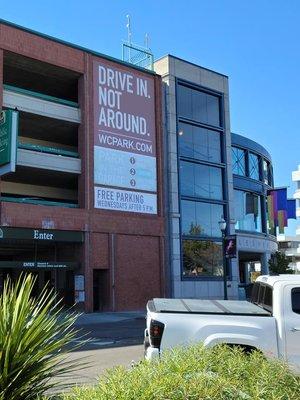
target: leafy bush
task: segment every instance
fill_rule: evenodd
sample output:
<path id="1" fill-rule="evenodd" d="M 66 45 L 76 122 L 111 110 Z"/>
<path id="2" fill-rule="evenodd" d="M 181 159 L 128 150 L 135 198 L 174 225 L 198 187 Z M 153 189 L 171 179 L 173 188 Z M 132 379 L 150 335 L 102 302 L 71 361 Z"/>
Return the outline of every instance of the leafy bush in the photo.
<path id="1" fill-rule="evenodd" d="M 289 259 L 285 254 L 279 251 L 276 251 L 272 256 L 268 263 L 269 263 L 269 270 L 271 274 L 291 274 L 295 272 L 291 269 L 289 267 L 290 260 Z"/>
<path id="2" fill-rule="evenodd" d="M 74 337 L 76 333 L 72 327 L 76 318 L 75 314 L 69 314 L 61 317 L 61 307 L 57 304 L 55 295 L 53 291 L 49 291 L 45 288 L 37 299 L 31 296 L 34 283 L 32 275 L 23 275 L 15 285 L 9 279 L 5 282 L 3 291 L 0 297 L 0 400 L 24 400 L 35 399 L 42 395 L 47 390 L 53 387 L 54 383 L 48 379 L 61 375 L 78 367 L 73 364 L 63 362 L 61 356 L 70 350 L 65 347 Z"/>
<path id="3" fill-rule="evenodd" d="M 204 348 L 201 344 L 187 349 L 178 349 L 164 354 L 162 360 L 149 363 L 144 361 L 132 369 L 128 370 L 123 367 L 118 367 L 108 371 L 106 376 L 101 379 L 98 386 L 90 388 L 76 388 L 70 393 L 64 396 L 64 400 L 155 400 L 223 400 L 266 400 L 271 399 L 300 400 L 300 378 L 292 374 L 284 364 L 278 362 L 266 360 L 264 356 L 258 352 L 254 352 L 248 355 L 238 348 L 230 348 L 226 346 L 218 346 L 214 348 Z"/>

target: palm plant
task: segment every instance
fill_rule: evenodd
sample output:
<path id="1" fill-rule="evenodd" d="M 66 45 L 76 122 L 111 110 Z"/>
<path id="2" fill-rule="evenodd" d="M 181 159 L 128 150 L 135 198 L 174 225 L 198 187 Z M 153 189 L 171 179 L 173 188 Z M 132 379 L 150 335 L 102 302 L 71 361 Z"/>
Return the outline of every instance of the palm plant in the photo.
<path id="1" fill-rule="evenodd" d="M 43 395 L 46 391 L 56 386 L 52 378 L 71 372 L 78 368 L 78 363 L 67 362 L 62 356 L 67 354 L 71 349 L 78 346 L 70 346 L 70 342 L 75 338 L 77 332 L 74 328 L 76 313 L 61 314 L 62 308 L 59 302 L 57 302 L 55 293 L 45 288 L 37 298 L 32 297 L 32 291 L 35 279 L 30 274 L 21 276 L 15 285 L 8 277 L 5 283 L 0 299 L 0 400 L 27 400 L 36 399 Z"/>

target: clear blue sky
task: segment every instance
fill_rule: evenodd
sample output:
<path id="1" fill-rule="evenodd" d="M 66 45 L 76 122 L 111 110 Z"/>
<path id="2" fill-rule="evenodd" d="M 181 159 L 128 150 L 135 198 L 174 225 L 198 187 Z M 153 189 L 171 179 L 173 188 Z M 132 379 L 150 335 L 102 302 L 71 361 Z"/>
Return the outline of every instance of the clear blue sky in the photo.
<path id="1" fill-rule="evenodd" d="M 130 14 L 134 43 L 143 44 L 144 34 L 148 33 L 150 37 L 150 46 L 156 58 L 169 53 L 228 75 L 230 79 L 231 130 L 249 137 L 265 146 L 272 155 L 275 175 L 275 185 L 280 186 L 290 186 L 289 195 L 292 196 L 295 187 L 291 180 L 291 173 L 300 163 L 300 137 L 297 122 L 300 115 L 300 53 L 299 49 L 300 27 L 300 0 L 247 0 L 169 0 L 159 1 L 123 0 L 97 1 L 61 0 L 25 1 L 15 0 L 11 2 L 1 2 L 0 17 L 7 20 L 91 49 L 120 58 L 121 54 L 121 40 L 126 38 L 126 14 Z"/>

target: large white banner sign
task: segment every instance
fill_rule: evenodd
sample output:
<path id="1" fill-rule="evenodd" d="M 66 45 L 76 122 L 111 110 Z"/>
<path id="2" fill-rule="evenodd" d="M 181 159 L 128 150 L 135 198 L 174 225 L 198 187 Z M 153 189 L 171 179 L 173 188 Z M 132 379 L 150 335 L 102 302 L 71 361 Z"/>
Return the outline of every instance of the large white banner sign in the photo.
<path id="1" fill-rule="evenodd" d="M 127 191 L 104 187 L 95 187 L 95 207 L 103 209 L 112 210 L 132 212 L 138 213 L 157 214 L 157 197 L 155 194 L 140 192 Z"/>
<path id="2" fill-rule="evenodd" d="M 156 199 L 157 185 L 156 152 L 154 78 L 149 75 L 124 66 L 103 60 L 102 62 L 94 61 L 93 67 L 94 85 L 94 174 L 95 194 L 99 187 L 109 187 L 130 189 L 135 193 L 140 190 L 154 193 L 148 197 L 144 193 L 145 199 Z M 105 207 L 103 202 L 95 201 L 95 207 L 98 208 L 147 213 L 147 207 L 140 207 L 138 212 L 129 207 L 122 209 L 117 207 L 109 208 Z M 150 213 L 156 212 L 156 204 Z"/>
<path id="3" fill-rule="evenodd" d="M 136 154 L 95 146 L 94 154 L 95 164 L 96 164 L 102 167 L 95 169 L 94 178 L 95 184 L 99 184 L 111 186 L 115 186 L 125 188 L 129 188 L 156 192 L 156 159 L 153 157 L 147 157 Z"/>

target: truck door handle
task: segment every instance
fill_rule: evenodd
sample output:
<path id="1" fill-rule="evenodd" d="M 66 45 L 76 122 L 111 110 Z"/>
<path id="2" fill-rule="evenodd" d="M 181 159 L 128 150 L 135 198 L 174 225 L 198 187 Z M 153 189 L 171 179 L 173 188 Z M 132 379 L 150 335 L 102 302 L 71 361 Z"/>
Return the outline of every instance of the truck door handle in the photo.
<path id="1" fill-rule="evenodd" d="M 295 332 L 300 331 L 300 327 L 292 327 L 290 330 L 290 331 Z"/>

